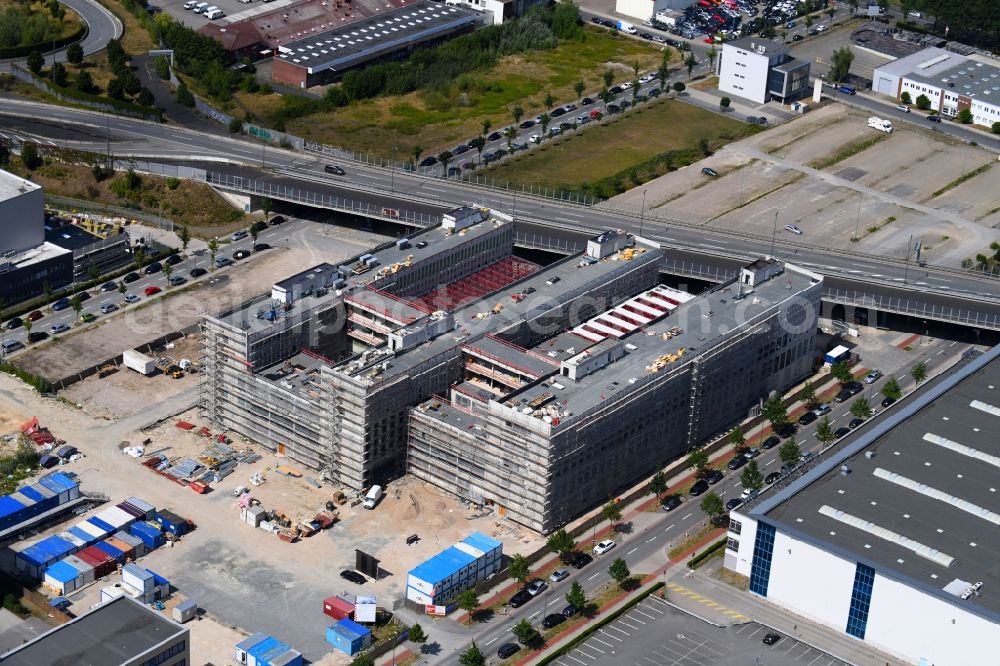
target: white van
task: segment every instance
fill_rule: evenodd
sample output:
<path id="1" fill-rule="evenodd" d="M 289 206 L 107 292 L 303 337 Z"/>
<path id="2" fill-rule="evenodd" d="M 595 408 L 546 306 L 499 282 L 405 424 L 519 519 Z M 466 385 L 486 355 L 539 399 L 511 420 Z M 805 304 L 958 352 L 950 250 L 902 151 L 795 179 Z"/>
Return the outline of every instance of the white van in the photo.
<path id="1" fill-rule="evenodd" d="M 383 488 L 379 485 L 373 485 L 366 495 L 363 503 L 363 507 L 370 510 L 374 509 L 383 494 Z"/>
<path id="2" fill-rule="evenodd" d="M 206 2 L 200 2 L 194 6 L 193 11 L 194 13 L 199 14 L 208 8 L 209 4 Z"/>
<path id="3" fill-rule="evenodd" d="M 183 8 L 186 10 L 190 10 L 195 8 L 197 4 L 197 0 L 188 0 L 188 1 L 184 3 Z"/>
<path id="4" fill-rule="evenodd" d="M 207 19 L 211 20 L 215 20 L 221 18 L 225 16 L 224 12 L 221 9 L 216 8 L 212 9 L 206 10 L 205 15 Z"/>

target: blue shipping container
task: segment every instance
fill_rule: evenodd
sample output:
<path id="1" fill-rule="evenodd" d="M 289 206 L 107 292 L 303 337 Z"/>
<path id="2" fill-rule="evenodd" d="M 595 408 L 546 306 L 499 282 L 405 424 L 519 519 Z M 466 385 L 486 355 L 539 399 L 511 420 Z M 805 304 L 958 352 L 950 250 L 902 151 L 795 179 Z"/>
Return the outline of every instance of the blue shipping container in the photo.
<path id="1" fill-rule="evenodd" d="M 164 530 L 176 536 L 180 537 L 187 533 L 187 521 L 179 516 L 168 510 L 155 512 L 155 521 L 162 526 Z"/>
<path id="2" fill-rule="evenodd" d="M 326 632 L 326 640 L 335 648 L 351 656 L 363 649 L 371 642 L 371 632 L 367 628 L 345 618 L 332 625 L 328 626 Z"/>
<path id="3" fill-rule="evenodd" d="M 124 553 L 119 549 L 104 541 L 98 541 L 93 545 L 97 548 L 107 553 L 117 561 L 115 562 L 124 563 Z"/>
<path id="4" fill-rule="evenodd" d="M 144 522 L 135 522 L 130 528 L 130 533 L 134 536 L 139 537 L 150 551 L 163 545 L 165 538 L 162 532 L 158 529 Z"/>
<path id="5" fill-rule="evenodd" d="M 84 541 L 88 546 L 93 544 L 97 539 L 92 535 L 83 530 L 76 526 L 74 526 L 66 530 L 78 538 Z"/>
<path id="6" fill-rule="evenodd" d="M 115 527 L 97 517 L 93 517 L 86 520 L 91 524 L 97 527 L 106 535 L 112 534 L 117 531 Z"/>
<path id="7" fill-rule="evenodd" d="M 17 491 L 19 492 L 35 502 L 41 501 L 47 498 L 40 493 L 31 486 L 26 486 Z"/>
<path id="8" fill-rule="evenodd" d="M 42 541 L 40 545 L 44 544 L 46 549 L 50 549 L 58 559 L 65 555 L 77 552 L 77 547 L 72 543 L 57 536 L 51 536 Z"/>
<path id="9" fill-rule="evenodd" d="M 25 506 L 9 496 L 2 496 L 0 499 L 0 529 L 5 529 L 18 523 L 21 522 Z"/>

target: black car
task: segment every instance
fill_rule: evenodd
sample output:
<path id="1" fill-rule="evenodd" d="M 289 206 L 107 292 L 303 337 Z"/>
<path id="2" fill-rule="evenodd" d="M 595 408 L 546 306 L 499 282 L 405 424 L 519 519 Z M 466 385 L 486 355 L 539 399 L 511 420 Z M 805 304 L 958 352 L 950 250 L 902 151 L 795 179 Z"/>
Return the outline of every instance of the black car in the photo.
<path id="1" fill-rule="evenodd" d="M 606 108 L 608 114 L 609 113 L 610 114 L 619 113 L 621 109 L 618 105 L 613 104 L 609 104 Z"/>
<path id="2" fill-rule="evenodd" d="M 781 474 L 777 472 L 772 472 L 765 477 L 765 483 L 769 485 L 773 484 L 775 482 L 781 478 Z"/>
<path id="3" fill-rule="evenodd" d="M 796 428 L 793 424 L 789 423 L 785 423 L 773 428 L 776 434 L 783 439 L 786 439 L 793 436 L 796 432 Z"/>
<path id="4" fill-rule="evenodd" d="M 101 292 L 105 292 L 116 291 L 118 288 L 118 283 L 114 281 L 110 281 L 103 284 L 100 289 Z"/>
<path id="5" fill-rule="evenodd" d="M 269 225 L 276 226 L 282 224 L 286 221 L 284 217 L 285 216 L 277 215 L 270 219 Z"/>
<path id="6" fill-rule="evenodd" d="M 325 165 L 324 170 L 325 172 L 344 177 L 345 173 L 344 169 L 339 166 L 335 165 Z"/>
<path id="7" fill-rule="evenodd" d="M 264 243 L 258 243 L 253 246 L 253 251 L 258 252 L 266 250 L 271 248 L 270 244 Z"/>
<path id="8" fill-rule="evenodd" d="M 801 34 L 797 34 L 792 37 L 792 41 L 795 42 L 801 41 L 803 40 L 803 36 Z"/>
<path id="9" fill-rule="evenodd" d="M 251 252 L 247 250 L 238 250 L 233 253 L 233 259 L 237 260 L 244 259 L 250 256 Z"/>
<path id="10" fill-rule="evenodd" d="M 661 500 L 661 505 L 664 510 L 669 512 L 681 505 L 682 502 L 679 496 L 675 495 L 671 495 Z"/>
<path id="11" fill-rule="evenodd" d="M 727 511 L 731 511 L 738 507 L 742 504 L 742 500 L 738 498 L 734 498 L 727 501 L 725 506 Z"/>
<path id="12" fill-rule="evenodd" d="M 748 462 L 748 458 L 744 455 L 738 455 L 731 459 L 727 466 L 731 470 L 738 470 Z"/>
<path id="13" fill-rule="evenodd" d="M 69 308 L 71 304 L 71 300 L 69 298 L 63 297 L 54 302 L 51 307 L 52 311 L 60 311 Z"/>
<path id="14" fill-rule="evenodd" d="M 865 419 L 859 418 L 854 418 L 848 423 L 848 428 L 852 430 L 864 423 Z"/>
<path id="15" fill-rule="evenodd" d="M 501 645 L 497 652 L 497 656 L 502 659 L 506 659 L 509 658 L 515 654 L 520 650 L 520 646 L 515 643 L 506 643 Z"/>
<path id="16" fill-rule="evenodd" d="M 582 553 L 577 554 L 571 562 L 572 566 L 577 569 L 581 569 L 588 564 L 593 561 L 593 557 L 589 554 L 580 552 Z"/>
<path id="17" fill-rule="evenodd" d="M 941 123 L 941 117 L 937 115 L 931 115 L 927 117 L 928 122 Z"/>
<path id="18" fill-rule="evenodd" d="M 360 585 L 365 583 L 366 581 L 365 577 L 358 572 L 357 571 L 348 569 L 340 572 L 340 577 L 350 582 Z"/>
<path id="19" fill-rule="evenodd" d="M 809 411 L 805 413 L 797 420 L 800 425 L 807 425 L 817 420 L 818 416 L 814 411 Z"/>
<path id="20" fill-rule="evenodd" d="M 543 620 L 541 625 L 545 628 L 552 628 L 557 626 L 565 621 L 566 617 L 560 613 L 554 613 L 547 615 Z"/>
<path id="21" fill-rule="evenodd" d="M 710 167 L 702 167 L 702 173 L 711 177 L 718 177 L 718 172 Z"/>
<path id="22" fill-rule="evenodd" d="M 705 477 L 705 481 L 711 485 L 713 485 L 719 482 L 724 478 L 724 474 L 720 471 L 715 469 L 711 469 L 706 473 Z"/>
<path id="23" fill-rule="evenodd" d="M 495 141 L 500 140 L 503 136 L 501 132 L 497 131 L 496 131 L 492 133 L 487 137 L 488 141 Z"/>
<path id="24" fill-rule="evenodd" d="M 465 144 L 461 144 L 453 148 L 451 152 L 455 156 L 457 156 L 465 153 L 469 151 L 470 147 Z"/>
<path id="25" fill-rule="evenodd" d="M 569 604 L 561 611 L 563 616 L 568 618 L 576 614 L 578 611 L 577 607 L 573 604 Z"/>
<path id="26" fill-rule="evenodd" d="M 886 397 L 881 401 L 881 406 L 884 408 L 888 407 L 895 402 L 895 399 L 891 397 Z"/>
<path id="27" fill-rule="evenodd" d="M 162 265 L 158 262 L 153 262 L 148 265 L 144 268 L 143 273 L 149 275 L 157 273 L 162 271 Z"/>
<path id="28" fill-rule="evenodd" d="M 91 297 L 90 293 L 89 293 L 85 291 L 81 291 L 77 293 L 77 294 L 81 302 L 89 300 Z"/>
<path id="29" fill-rule="evenodd" d="M 649 33 L 645 32 L 639 33 L 639 37 L 646 40 L 651 40 L 653 39 L 653 35 Z"/>
<path id="30" fill-rule="evenodd" d="M 433 156 L 428 156 L 421 161 L 418 166 L 423 167 L 429 167 L 434 165 L 438 163 L 438 159 Z"/>
<path id="31" fill-rule="evenodd" d="M 513 595 L 508 602 L 508 606 L 512 608 L 518 608 L 532 599 L 534 597 L 526 590 L 521 590 L 514 595 Z"/>
<path id="32" fill-rule="evenodd" d="M 165 259 L 165 263 L 172 266 L 177 264 L 181 262 L 182 258 L 177 254 L 172 254 Z"/>
<path id="33" fill-rule="evenodd" d="M 703 479 L 696 482 L 690 489 L 689 494 L 694 497 L 698 496 L 704 493 L 709 490 L 709 486 L 708 482 Z"/>
<path id="34" fill-rule="evenodd" d="M 587 106 L 593 104 L 594 100 L 588 97 L 584 97 L 581 101 L 581 106 Z"/>
<path id="35" fill-rule="evenodd" d="M 15 317 L 8 321 L 5 327 L 9 330 L 13 330 L 22 326 L 23 326 L 23 321 L 20 317 Z"/>
<path id="36" fill-rule="evenodd" d="M 550 114 L 550 118 L 557 118 L 562 116 L 566 114 L 566 110 L 560 107 L 553 110 Z"/>
<path id="37" fill-rule="evenodd" d="M 780 444 L 781 438 L 776 435 L 772 435 L 765 440 L 761 444 L 761 449 L 768 450 Z"/>
<path id="38" fill-rule="evenodd" d="M 767 645 L 773 645 L 781 640 L 781 636 L 775 633 L 767 633 L 764 638 L 762 642 Z"/>
<path id="39" fill-rule="evenodd" d="M 206 274 L 208 270 L 201 268 L 196 268 L 191 269 L 189 273 L 190 277 L 195 278 Z"/>
<path id="40" fill-rule="evenodd" d="M 834 433 L 835 437 L 838 439 L 843 437 L 851 432 L 849 427 L 839 427 Z"/>
<path id="41" fill-rule="evenodd" d="M 122 280 L 126 283 L 130 283 L 139 280 L 141 276 L 136 272 L 131 272 L 124 276 Z"/>
<path id="42" fill-rule="evenodd" d="M 522 129 L 528 129 L 534 126 L 535 124 L 534 120 L 530 119 L 521 123 L 519 127 Z"/>
<path id="43" fill-rule="evenodd" d="M 834 401 L 838 403 L 842 403 L 851 398 L 854 395 L 846 388 L 842 388 L 837 394 L 834 398 Z"/>
<path id="44" fill-rule="evenodd" d="M 597 25 L 601 25 L 603 24 L 601 19 L 600 18 L 595 16 L 591 18 L 591 22 Z"/>
<path id="45" fill-rule="evenodd" d="M 619 94 L 623 92 L 623 88 L 620 86 L 616 85 L 616 86 L 611 87 L 609 91 L 610 92 L 615 95 Z"/>
<path id="46" fill-rule="evenodd" d="M 49 337 L 47 332 L 42 331 L 38 331 L 32 332 L 28 335 L 28 340 L 30 343 L 34 343 L 42 341 Z"/>
<path id="47" fill-rule="evenodd" d="M 652 98 L 658 97 L 661 95 L 661 91 L 659 87 L 654 87 L 647 92 L 648 96 Z"/>

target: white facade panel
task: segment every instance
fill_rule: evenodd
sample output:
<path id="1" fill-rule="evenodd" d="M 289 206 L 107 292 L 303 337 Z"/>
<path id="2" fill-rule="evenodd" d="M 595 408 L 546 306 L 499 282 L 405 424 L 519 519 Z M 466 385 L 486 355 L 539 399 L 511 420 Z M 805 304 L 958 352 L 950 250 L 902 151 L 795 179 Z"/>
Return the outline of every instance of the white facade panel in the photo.
<path id="1" fill-rule="evenodd" d="M 760 103 L 766 103 L 768 95 L 767 89 L 769 66 L 769 60 L 768 56 L 755 53 L 723 43 L 719 67 L 719 90 Z"/>
<path id="2" fill-rule="evenodd" d="M 775 538 L 767 596 L 770 601 L 791 609 L 800 615 L 830 626 L 843 632 L 846 628 L 857 563 L 847 561 L 824 550 L 797 540 L 778 531 Z"/>
<path id="3" fill-rule="evenodd" d="M 655 13 L 669 8 L 670 4 L 669 0 L 616 0 L 615 9 L 616 13 L 644 21 L 649 21 Z"/>
<path id="4" fill-rule="evenodd" d="M 883 650 L 913 663 L 927 663 L 936 666 L 959 666 L 991 662 L 1000 641 L 1000 626 L 914 588 L 876 573 L 873 588 L 873 596 L 864 640 Z M 967 603 L 956 597 L 957 604 Z"/>
<path id="5" fill-rule="evenodd" d="M 757 528 L 757 521 L 733 511 L 730 515 L 730 529 L 732 530 L 734 521 L 740 524 L 739 535 L 731 531 L 727 534 L 728 538 L 737 540 L 739 544 L 739 549 L 731 559 L 732 552 L 727 550 L 726 557 L 726 567 L 748 578 L 750 574 Z"/>

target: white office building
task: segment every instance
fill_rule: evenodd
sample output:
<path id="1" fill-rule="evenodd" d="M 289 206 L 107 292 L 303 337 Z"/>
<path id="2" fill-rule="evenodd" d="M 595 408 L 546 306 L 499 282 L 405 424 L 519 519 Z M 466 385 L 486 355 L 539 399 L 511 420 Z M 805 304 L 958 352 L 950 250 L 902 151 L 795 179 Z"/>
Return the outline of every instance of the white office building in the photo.
<path id="1" fill-rule="evenodd" d="M 948 117 L 955 117 L 959 111 L 966 108 L 971 111 L 974 124 L 990 127 L 1000 120 L 1000 68 L 947 50 L 931 47 L 876 68 L 873 75 L 873 88 L 875 92 L 899 99 L 903 92 L 908 92 L 914 103 L 919 95 L 926 95 L 931 101 L 931 108 Z"/>
<path id="2" fill-rule="evenodd" d="M 716 65 L 719 78 L 719 88 L 722 92 L 762 104 L 772 100 L 787 103 L 797 100 L 804 94 L 808 86 L 810 62 L 797 60 L 789 55 L 789 48 L 776 42 L 748 37 L 724 43 Z"/>
<path id="3" fill-rule="evenodd" d="M 997 480 L 1000 463 L 1000 350 L 999 346 L 980 356 L 964 358 L 957 368 L 834 444 L 828 451 L 767 488 L 758 498 L 732 512 L 724 565 L 749 579 L 749 592 L 802 617 L 826 625 L 910 664 L 953 666 L 993 663 L 1000 638 L 1000 587 L 992 576 L 997 566 L 1000 495 Z"/>
<path id="4" fill-rule="evenodd" d="M 695 0 L 616 0 L 615 7 L 615 13 L 643 21 L 650 21 L 655 13 L 674 10 L 682 10 L 694 4 Z"/>

